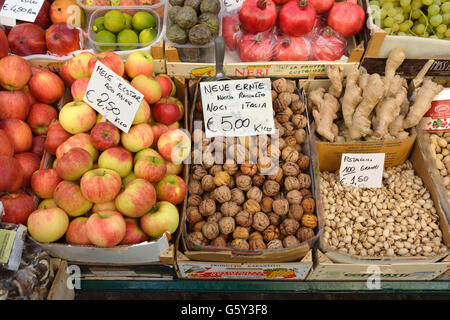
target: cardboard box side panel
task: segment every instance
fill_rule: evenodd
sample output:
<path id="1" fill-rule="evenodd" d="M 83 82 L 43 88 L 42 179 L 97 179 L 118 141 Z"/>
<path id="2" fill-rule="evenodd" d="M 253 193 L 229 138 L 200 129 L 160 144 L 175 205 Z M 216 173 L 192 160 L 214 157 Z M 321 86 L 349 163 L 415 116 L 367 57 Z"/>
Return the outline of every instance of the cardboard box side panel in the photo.
<path id="1" fill-rule="evenodd" d="M 68 271 L 68 266 L 66 261 L 62 260 L 59 267 L 58 271 L 55 277 L 47 298 L 47 300 L 74 300 L 75 297 L 74 288 L 69 288 L 69 279 L 70 275 Z"/>

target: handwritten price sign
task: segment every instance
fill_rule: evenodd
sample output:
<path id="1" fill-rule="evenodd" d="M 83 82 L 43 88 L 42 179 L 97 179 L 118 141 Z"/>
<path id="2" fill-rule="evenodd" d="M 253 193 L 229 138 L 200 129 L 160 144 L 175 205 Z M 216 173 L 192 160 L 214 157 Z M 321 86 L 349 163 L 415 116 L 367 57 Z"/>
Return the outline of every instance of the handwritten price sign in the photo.
<path id="1" fill-rule="evenodd" d="M 202 101 L 205 126 L 205 133 L 207 138 L 222 136 L 244 136 L 263 135 L 274 134 L 274 129 L 273 110 L 271 94 L 271 84 L 270 79 L 262 79 L 235 80 L 223 81 L 201 82 L 200 86 Z"/>
<path id="2" fill-rule="evenodd" d="M 83 99 L 87 103 L 94 109 L 105 117 L 113 124 L 124 132 L 128 133 L 134 119 L 137 111 L 143 99 L 144 95 L 130 85 L 125 80 L 103 64 L 99 60 L 96 63 Z"/>
<path id="3" fill-rule="evenodd" d="M 228 13 L 229 12 L 230 12 L 240 8 L 242 5 L 244 1 L 245 0 L 224 0 L 223 3 Z"/>
<path id="4" fill-rule="evenodd" d="M 372 153 L 368 154 L 342 154 L 340 170 L 340 181 L 341 185 L 346 185 L 359 188 L 380 188 L 382 184 L 382 179 L 384 167 L 385 153 Z"/>
<path id="5" fill-rule="evenodd" d="M 34 22 L 43 4 L 44 0 L 6 0 L 3 5 L 0 11 L 0 16 L 15 19 L 21 20 L 29 22 Z"/>

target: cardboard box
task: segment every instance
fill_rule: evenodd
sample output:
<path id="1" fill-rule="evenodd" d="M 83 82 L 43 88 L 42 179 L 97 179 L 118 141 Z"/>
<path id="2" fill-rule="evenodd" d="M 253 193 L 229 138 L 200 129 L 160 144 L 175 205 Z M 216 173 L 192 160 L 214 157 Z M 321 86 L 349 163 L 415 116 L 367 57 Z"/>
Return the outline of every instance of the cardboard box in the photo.
<path id="1" fill-rule="evenodd" d="M 51 259 L 51 265 L 58 265 L 58 270 L 51 287 L 46 300 L 75 300 L 75 295 L 74 288 L 68 286 L 69 279 L 70 275 L 67 268 L 68 266 L 67 261 L 59 259 Z"/>

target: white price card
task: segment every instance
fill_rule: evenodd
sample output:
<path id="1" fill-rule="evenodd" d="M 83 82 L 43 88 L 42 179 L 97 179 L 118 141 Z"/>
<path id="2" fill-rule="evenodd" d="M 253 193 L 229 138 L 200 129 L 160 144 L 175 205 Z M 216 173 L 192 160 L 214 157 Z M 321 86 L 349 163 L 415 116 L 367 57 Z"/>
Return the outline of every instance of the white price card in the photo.
<path id="1" fill-rule="evenodd" d="M 142 102 L 144 95 L 128 83 L 121 77 L 98 60 L 95 65 L 83 100 L 98 112 L 104 116 L 109 121 L 124 132 L 128 133 L 139 107 Z"/>
<path id="2" fill-rule="evenodd" d="M 382 184 L 382 180 L 384 168 L 385 153 L 368 153 L 364 154 L 342 154 L 341 164 L 339 173 L 340 175 L 340 181 L 341 185 L 346 185 L 359 188 L 380 188 Z"/>
<path id="3" fill-rule="evenodd" d="M 263 78 L 259 79 L 233 80 L 222 81 L 200 82 L 200 86 L 205 127 L 205 134 L 207 138 L 222 136 L 243 136 L 266 135 L 273 134 L 275 129 L 273 115 L 273 111 L 271 91 L 271 82 L 269 78 Z"/>
<path id="4" fill-rule="evenodd" d="M 34 22 L 43 4 L 44 0 L 5 0 L 5 1 L 0 11 L 0 16 L 21 20 L 29 22 Z"/>
<path id="5" fill-rule="evenodd" d="M 0 25 L 9 26 L 9 27 L 13 27 L 17 24 L 16 19 L 8 17 L 2 16 L 0 14 Z"/>
<path id="6" fill-rule="evenodd" d="M 231 12 L 240 8 L 242 5 L 244 1 L 245 0 L 224 0 L 223 3 L 225 8 L 227 12 Z"/>

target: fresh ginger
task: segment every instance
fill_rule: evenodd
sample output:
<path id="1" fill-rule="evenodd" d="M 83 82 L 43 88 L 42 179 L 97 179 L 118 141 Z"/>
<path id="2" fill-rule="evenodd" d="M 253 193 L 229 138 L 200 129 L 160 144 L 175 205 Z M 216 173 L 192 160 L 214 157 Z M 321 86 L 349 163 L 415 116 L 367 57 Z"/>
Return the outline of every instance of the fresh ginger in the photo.
<path id="1" fill-rule="evenodd" d="M 391 83 L 395 76 L 397 70 L 406 58 L 406 54 L 402 48 L 395 48 L 390 51 L 390 52 L 385 65 L 385 88 L 384 95 L 388 95 L 389 89 L 391 85 Z"/>
<path id="2" fill-rule="evenodd" d="M 340 107 L 338 100 L 332 95 L 328 93 L 322 93 L 325 91 L 317 92 L 315 99 L 317 108 L 312 111 L 313 116 L 315 120 L 316 128 L 317 133 L 332 143 L 338 133 L 338 126 L 332 122 L 337 118 L 337 113 Z M 323 94 L 320 100 L 319 98 L 321 93 Z"/>
<path id="3" fill-rule="evenodd" d="M 358 68 L 355 65 L 349 72 L 346 79 L 346 83 L 345 92 L 341 102 L 342 102 L 342 113 L 344 120 L 345 124 L 349 129 L 352 125 L 353 115 L 358 104 L 362 101 L 361 90 L 357 83 L 360 75 Z"/>
<path id="4" fill-rule="evenodd" d="M 327 65 L 326 70 L 328 77 L 331 81 L 331 86 L 329 89 L 329 94 L 330 94 L 339 99 L 341 95 L 343 88 L 343 83 L 344 77 L 343 68 L 339 66 L 333 65 Z"/>

